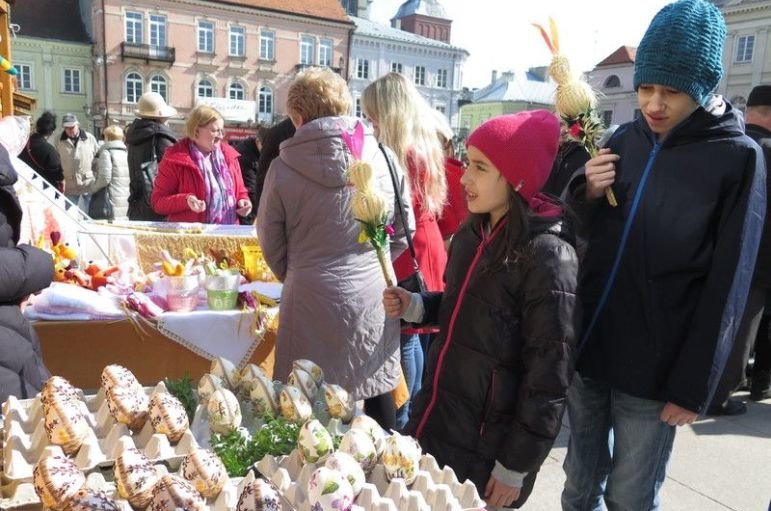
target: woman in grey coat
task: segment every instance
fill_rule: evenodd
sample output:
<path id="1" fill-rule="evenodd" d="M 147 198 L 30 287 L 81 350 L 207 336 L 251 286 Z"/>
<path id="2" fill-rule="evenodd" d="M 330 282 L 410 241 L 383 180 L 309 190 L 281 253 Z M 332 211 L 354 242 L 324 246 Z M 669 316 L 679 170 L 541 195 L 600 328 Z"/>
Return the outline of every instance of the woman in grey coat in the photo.
<path id="1" fill-rule="evenodd" d="M 118 126 L 113 125 L 105 129 L 103 133 L 105 141 L 100 147 L 95 156 L 93 165 L 94 174 L 96 179 L 91 190 L 92 196 L 88 214 L 94 219 L 120 220 L 128 220 L 128 203 L 130 184 L 130 179 L 127 150 L 122 129 Z"/>
<path id="2" fill-rule="evenodd" d="M 259 239 L 267 262 L 276 276 L 284 282 L 276 346 L 274 376 L 285 381 L 294 359 L 311 359 L 323 368 L 326 381 L 342 385 L 356 400 L 365 399 L 365 411 L 385 428 L 394 428 L 394 405 L 390 394 L 400 380 L 399 322 L 386 316 L 382 304 L 382 293 L 386 285 L 375 251 L 370 244 L 359 242 L 360 224 L 353 217 L 350 206 L 353 190 L 345 174 L 353 159 L 341 135 L 342 130 L 352 132 L 360 119 L 344 116 L 350 111 L 351 97 L 343 78 L 329 70 L 311 69 L 299 75 L 290 86 L 287 102 L 288 115 L 297 128 L 296 135 L 281 144 L 280 155 L 270 166 L 265 182 L 256 222 Z M 395 234 L 390 241 L 392 261 L 406 248 L 404 228 L 396 209 L 395 194 L 385 157 L 371 131 L 366 128 L 361 159 L 371 164 L 375 182 L 388 206 L 388 223 L 394 224 Z M 402 170 L 391 153 L 410 229 L 415 229 Z"/>

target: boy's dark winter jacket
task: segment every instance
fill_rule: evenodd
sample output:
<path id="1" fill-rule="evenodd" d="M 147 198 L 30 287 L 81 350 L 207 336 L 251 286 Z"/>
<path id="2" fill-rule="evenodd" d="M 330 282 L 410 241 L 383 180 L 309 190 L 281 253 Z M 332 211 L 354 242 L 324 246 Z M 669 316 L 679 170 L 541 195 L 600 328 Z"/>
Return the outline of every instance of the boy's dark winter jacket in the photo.
<path id="1" fill-rule="evenodd" d="M 150 205 L 150 199 L 154 182 L 149 182 L 142 170 L 142 164 L 153 160 L 153 147 L 157 160 L 160 161 L 166 149 L 176 143 L 177 139 L 168 126 L 152 119 L 136 118 L 128 128 L 125 141 L 128 151 L 128 161 L 130 177 L 130 190 L 128 215 L 130 220 L 137 220 L 154 221 L 163 220 L 163 216 L 156 213 Z"/>
<path id="2" fill-rule="evenodd" d="M 771 289 L 771 223 L 767 220 L 769 212 L 767 211 L 762 236 L 755 267 L 754 279 L 754 285 L 762 287 L 766 289 Z M 766 170 L 768 171 L 771 161 L 771 131 L 754 124 L 747 124 L 745 132 L 749 136 L 761 146 L 766 163 Z M 767 201 L 771 199 L 771 179 L 766 175 L 767 189 Z"/>
<path id="3" fill-rule="evenodd" d="M 20 398 L 32 398 L 39 391 L 49 374 L 43 363 L 38 339 L 34 330 L 22 313 L 20 303 L 29 295 L 49 286 L 54 277 L 54 267 L 51 255 L 37 248 L 27 245 L 16 245 L 19 239 L 22 210 L 13 187 L 17 177 L 5 148 L 0 144 L 0 403 L 4 402 L 10 394 Z"/>
<path id="4" fill-rule="evenodd" d="M 658 144 L 643 119 L 621 126 L 607 145 L 613 154 L 622 155 L 616 166 L 616 180 L 612 187 L 620 205 L 613 209 L 604 199 L 588 203 L 584 202 L 583 176 L 571 183 L 575 209 L 582 214 L 588 248 L 581 262 L 580 296 L 584 310 L 584 344 L 577 367 L 581 375 L 609 383 L 614 389 L 641 398 L 670 402 L 695 412 L 704 411 L 717 384 L 739 325 L 750 284 L 765 211 L 765 164 L 759 148 L 744 132 L 738 116 L 727 103 L 722 111 L 711 113 L 700 107 Z M 639 209 L 629 231 L 627 245 L 618 263 L 618 274 L 592 331 L 586 334 L 615 260 L 625 223 L 646 165 L 652 167 L 641 195 Z"/>
<path id="5" fill-rule="evenodd" d="M 508 470 L 529 473 L 519 505 L 527 498 L 536 474 L 552 446 L 559 431 L 566 400 L 565 396 L 573 374 L 573 352 L 578 314 L 574 314 L 576 302 L 577 259 L 571 236 L 560 219 L 534 217 L 531 221 L 531 240 L 520 260 L 499 271 L 488 270 L 496 244 L 503 241 L 497 237 L 482 252 L 476 267 L 472 264 L 483 241 L 477 226 L 465 222 L 453 239 L 445 274 L 446 286 L 445 292 L 424 294 L 425 320 L 429 323 L 438 322 L 441 330 L 428 355 L 426 376 L 421 391 L 414 400 L 406 432 L 417 437 L 425 450 L 433 454 L 441 464 L 452 465 L 461 481 L 469 477 L 483 491 L 496 459 Z"/>

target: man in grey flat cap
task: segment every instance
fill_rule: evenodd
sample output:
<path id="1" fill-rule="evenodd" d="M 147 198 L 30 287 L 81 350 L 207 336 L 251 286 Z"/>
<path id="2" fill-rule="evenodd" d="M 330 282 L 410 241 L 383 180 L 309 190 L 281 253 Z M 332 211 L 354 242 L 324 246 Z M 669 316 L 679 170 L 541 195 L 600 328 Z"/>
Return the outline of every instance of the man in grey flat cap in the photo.
<path id="1" fill-rule="evenodd" d="M 73 113 L 66 113 L 62 118 L 63 131 L 55 145 L 60 157 L 65 180 L 65 194 L 70 201 L 79 206 L 82 211 L 88 213 L 90 198 L 90 189 L 96 178 L 92 170 L 92 162 L 100 144 L 93 135 L 80 128 L 78 118 Z"/>

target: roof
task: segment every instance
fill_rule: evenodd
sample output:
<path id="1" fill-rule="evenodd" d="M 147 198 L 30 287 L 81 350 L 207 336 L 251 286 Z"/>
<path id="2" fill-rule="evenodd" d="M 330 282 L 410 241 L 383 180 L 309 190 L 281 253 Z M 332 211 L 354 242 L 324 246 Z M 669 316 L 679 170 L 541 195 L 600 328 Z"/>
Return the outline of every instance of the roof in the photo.
<path id="1" fill-rule="evenodd" d="M 443 6 L 439 4 L 438 0 L 406 0 L 400 7 L 393 19 L 397 19 L 416 14 L 443 19 L 450 19 L 447 14 Z"/>
<path id="2" fill-rule="evenodd" d="M 24 0 L 15 4 L 11 11 L 11 22 L 20 26 L 17 36 L 57 40 L 89 44 L 92 42 L 87 32 L 80 13 L 79 0 Z"/>
<path id="3" fill-rule="evenodd" d="M 537 103 L 544 104 L 553 104 L 556 87 L 553 82 L 546 82 L 526 79 L 527 73 L 519 73 L 507 72 L 491 84 L 474 92 L 473 103 L 503 101 Z"/>
<path id="4" fill-rule="evenodd" d="M 635 61 L 637 47 L 621 46 L 611 54 L 596 65 L 596 67 L 611 66 L 629 64 L 633 64 Z"/>
<path id="5" fill-rule="evenodd" d="M 425 46 L 429 46 L 451 50 L 456 50 L 468 53 L 465 49 L 458 47 L 436 40 L 425 37 L 409 32 L 378 23 L 362 18 L 351 16 L 350 18 L 356 25 L 355 35 L 367 36 L 420 45 Z"/>
<path id="6" fill-rule="evenodd" d="M 344 22 L 350 24 L 348 17 L 339 0 L 213 0 L 217 3 L 225 3 L 289 13 L 323 19 Z"/>

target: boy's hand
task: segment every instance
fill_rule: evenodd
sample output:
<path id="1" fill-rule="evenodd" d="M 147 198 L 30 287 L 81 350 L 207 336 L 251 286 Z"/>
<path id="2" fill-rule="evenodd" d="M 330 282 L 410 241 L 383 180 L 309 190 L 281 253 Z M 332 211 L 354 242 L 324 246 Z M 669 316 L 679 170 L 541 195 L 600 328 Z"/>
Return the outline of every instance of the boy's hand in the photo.
<path id="1" fill-rule="evenodd" d="M 588 161 L 585 166 L 586 188 L 586 200 L 595 200 L 603 197 L 606 189 L 614 183 L 615 179 L 615 163 L 620 159 L 619 155 L 612 154 L 608 148 L 604 148 L 599 151 L 598 155 Z"/>
<path id="2" fill-rule="evenodd" d="M 509 506 L 518 499 L 521 491 L 521 487 L 509 486 L 499 481 L 491 476 L 486 486 L 484 498 L 487 504 L 491 506 L 501 507 L 505 507 Z"/>
<path id="3" fill-rule="evenodd" d="M 671 426 L 681 426 L 693 423 L 697 417 L 698 414 L 674 404 L 674 403 L 669 402 L 665 404 L 660 415 L 660 419 Z"/>
<path id="4" fill-rule="evenodd" d="M 394 286 L 386 288 L 383 292 L 383 302 L 387 317 L 400 318 L 405 312 L 411 303 L 412 297 L 411 292 L 399 287 Z"/>

